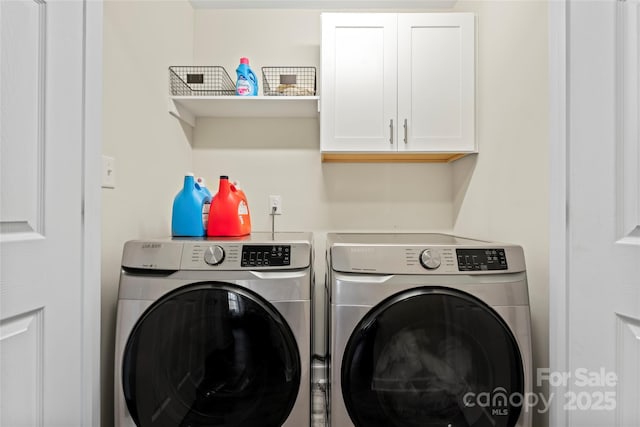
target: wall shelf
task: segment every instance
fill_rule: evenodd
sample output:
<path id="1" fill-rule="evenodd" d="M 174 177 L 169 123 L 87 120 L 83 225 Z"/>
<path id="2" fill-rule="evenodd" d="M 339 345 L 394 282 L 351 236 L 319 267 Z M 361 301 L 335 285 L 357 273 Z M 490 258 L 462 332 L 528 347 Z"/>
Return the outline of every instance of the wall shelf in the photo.
<path id="1" fill-rule="evenodd" d="M 231 118 L 235 117 L 250 118 L 291 118 L 318 117 L 319 111 L 319 96 L 257 96 L 249 97 L 227 96 L 171 96 L 169 102 L 169 113 L 179 119 L 195 128 L 197 117 L 220 117 Z"/>

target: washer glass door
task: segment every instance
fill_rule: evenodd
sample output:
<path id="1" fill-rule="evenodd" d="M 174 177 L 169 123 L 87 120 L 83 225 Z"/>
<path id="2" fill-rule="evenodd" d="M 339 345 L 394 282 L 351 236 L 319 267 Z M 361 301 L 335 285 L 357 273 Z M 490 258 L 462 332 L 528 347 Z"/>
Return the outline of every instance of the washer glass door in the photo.
<path id="1" fill-rule="evenodd" d="M 506 324 L 494 310 L 471 295 L 451 289 L 427 287 L 410 290 L 391 297 L 372 309 L 357 326 L 347 344 L 342 363 L 341 379 L 344 402 L 355 427 L 479 427 L 514 427 L 520 415 L 524 388 L 524 376 L 522 360 L 516 340 Z"/>
<path id="2" fill-rule="evenodd" d="M 301 371 L 299 352 L 292 332 L 282 317 L 273 306 L 259 296 L 243 288 L 219 282 L 205 282 L 185 286 L 164 296 L 147 309 L 132 330 L 124 351 L 122 372 L 123 390 L 129 412 L 137 426 L 218 426 L 222 427 L 251 426 L 281 426 L 289 415 L 298 394 Z"/>

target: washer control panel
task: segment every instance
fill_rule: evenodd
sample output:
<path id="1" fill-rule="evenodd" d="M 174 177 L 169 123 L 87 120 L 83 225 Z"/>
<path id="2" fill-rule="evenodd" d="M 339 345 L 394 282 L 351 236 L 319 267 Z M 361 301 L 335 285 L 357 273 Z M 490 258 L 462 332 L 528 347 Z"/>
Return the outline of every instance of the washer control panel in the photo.
<path id="1" fill-rule="evenodd" d="M 508 269 L 506 254 L 505 249 L 499 248 L 494 248 L 490 249 L 456 249 L 458 267 L 459 271 L 483 271 L 504 270 Z"/>
<path id="2" fill-rule="evenodd" d="M 126 242 L 123 251 L 122 267 L 134 269 L 176 271 L 180 270 L 225 271 L 262 271 L 295 270 L 310 267 L 312 259 L 311 235 L 307 233 L 279 233 L 276 240 L 271 234 L 257 232 L 253 235 L 242 238 L 174 238 L 147 240 L 134 240 Z"/>
<path id="3" fill-rule="evenodd" d="M 273 245 L 242 245 L 241 263 L 241 267 L 272 266 L 290 266 L 291 246 L 289 245 L 283 245 L 275 244 Z"/>
<path id="4" fill-rule="evenodd" d="M 305 268 L 310 265 L 310 244 L 305 242 L 260 242 L 252 243 L 219 241 L 215 242 L 185 242 L 182 254 L 181 270 L 259 270 L 263 271 L 283 269 L 294 269 Z"/>

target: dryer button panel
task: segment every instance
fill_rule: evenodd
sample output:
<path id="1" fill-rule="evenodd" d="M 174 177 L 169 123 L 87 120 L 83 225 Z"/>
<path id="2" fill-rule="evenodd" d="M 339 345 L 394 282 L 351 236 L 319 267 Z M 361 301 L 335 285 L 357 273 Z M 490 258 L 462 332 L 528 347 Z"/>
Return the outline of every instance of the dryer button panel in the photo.
<path id="1" fill-rule="evenodd" d="M 291 263 L 290 259 L 291 255 L 291 245 L 243 245 L 242 250 L 241 267 L 270 266 L 289 266 Z"/>
<path id="2" fill-rule="evenodd" d="M 459 271 L 477 271 L 500 270 L 507 270 L 508 268 L 507 261 L 504 249 L 493 248 L 495 249 L 456 249 L 457 258 Z"/>

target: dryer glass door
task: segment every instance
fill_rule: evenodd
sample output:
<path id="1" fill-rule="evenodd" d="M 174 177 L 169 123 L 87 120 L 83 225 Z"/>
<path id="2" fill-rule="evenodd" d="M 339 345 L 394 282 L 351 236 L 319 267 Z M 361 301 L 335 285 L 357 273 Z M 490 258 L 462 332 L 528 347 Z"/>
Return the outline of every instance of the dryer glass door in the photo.
<path id="1" fill-rule="evenodd" d="M 524 387 L 523 363 L 517 343 L 509 328 L 494 310 L 473 296 L 455 290 L 429 287 L 410 290 L 393 296 L 372 309 L 358 325 L 349 340 L 343 357 L 341 374 L 343 399 L 355 427 L 440 427 L 444 426 L 467 427 L 515 427 L 520 414 Z"/>
<path id="2" fill-rule="evenodd" d="M 185 286 L 161 298 L 146 311 L 134 327 L 125 347 L 122 372 L 123 390 L 129 413 L 138 426 L 218 426 L 222 427 L 257 426 L 280 426 L 287 418 L 297 397 L 300 384 L 301 367 L 299 354 L 293 334 L 280 314 L 265 300 L 245 289 L 218 282 L 207 282 Z"/>

